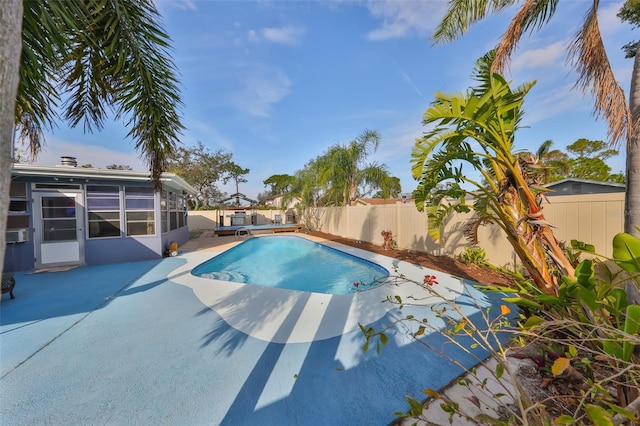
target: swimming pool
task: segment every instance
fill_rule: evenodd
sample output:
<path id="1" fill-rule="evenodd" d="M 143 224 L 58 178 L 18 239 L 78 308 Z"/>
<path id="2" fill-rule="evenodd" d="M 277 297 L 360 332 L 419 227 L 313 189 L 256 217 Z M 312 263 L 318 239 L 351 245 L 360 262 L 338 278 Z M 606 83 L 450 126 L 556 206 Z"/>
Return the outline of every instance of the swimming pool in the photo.
<path id="1" fill-rule="evenodd" d="M 360 289 L 362 284 L 372 284 L 371 288 L 383 283 L 389 276 L 389 270 L 375 263 L 297 236 L 263 236 L 249 239 L 192 269 L 193 275 L 211 279 L 287 289 L 330 294 L 348 294 Z"/>

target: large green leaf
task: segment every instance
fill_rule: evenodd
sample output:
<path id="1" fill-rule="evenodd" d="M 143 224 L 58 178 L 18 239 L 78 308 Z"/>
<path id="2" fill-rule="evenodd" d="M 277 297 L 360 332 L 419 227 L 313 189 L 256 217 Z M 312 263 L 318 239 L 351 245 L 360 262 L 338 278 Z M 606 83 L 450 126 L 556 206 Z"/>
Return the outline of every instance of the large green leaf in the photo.
<path id="1" fill-rule="evenodd" d="M 519 306 L 522 306 L 542 310 L 542 305 L 539 304 L 529 299 L 524 298 L 520 297 L 516 297 L 510 298 L 512 297 L 508 298 L 503 298 L 504 301 L 508 303 L 513 303 Z"/>
<path id="2" fill-rule="evenodd" d="M 636 273 L 640 273 L 640 239 L 628 233 L 618 233 L 613 240 L 613 259 L 618 266 L 629 272 Z"/>
<path id="3" fill-rule="evenodd" d="M 640 305 L 628 305 L 626 312 L 626 317 L 624 329 L 625 333 L 629 335 L 637 335 L 640 330 Z M 628 362 L 630 359 L 635 347 L 635 345 L 625 340 L 623 343 L 622 360 Z"/>
<path id="4" fill-rule="evenodd" d="M 585 404 L 585 411 L 589 420 L 591 420 L 592 424 L 596 426 L 613 426 L 613 423 L 611 417 L 606 410 L 602 407 L 597 405 L 591 404 Z"/>

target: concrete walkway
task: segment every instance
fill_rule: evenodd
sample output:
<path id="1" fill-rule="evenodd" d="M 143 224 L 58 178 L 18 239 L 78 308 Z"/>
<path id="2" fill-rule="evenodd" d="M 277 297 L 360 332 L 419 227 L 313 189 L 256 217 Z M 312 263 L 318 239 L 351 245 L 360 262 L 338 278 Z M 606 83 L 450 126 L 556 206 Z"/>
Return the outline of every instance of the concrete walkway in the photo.
<path id="1" fill-rule="evenodd" d="M 423 388 L 442 388 L 463 371 L 421 343 L 441 349 L 468 367 L 478 362 L 451 346 L 437 333 L 425 335 L 422 341 L 412 340 L 402 326 L 391 329 L 389 342 L 378 356 L 375 349 L 362 353 L 364 338 L 359 330 L 349 330 L 335 337 L 292 343 L 282 338 L 283 328 L 277 338 L 265 340 L 230 325 L 221 315 L 201 300 L 188 284 L 192 259 L 203 255 L 194 251 L 160 261 L 74 268 L 68 271 L 16 275 L 16 300 L 4 295 L 0 307 L 0 424 L 13 425 L 61 424 L 149 425 L 384 425 L 394 421 L 394 412 L 408 410 L 404 394 L 423 400 Z M 477 300 L 484 306 L 499 304 L 499 296 L 491 299 L 472 290 L 472 298 L 462 294 L 456 301 L 470 317 L 479 319 Z M 371 325 L 379 330 L 411 312 L 435 320 L 428 306 L 401 311 L 391 309 Z M 290 324 L 305 310 L 302 299 L 287 309 Z M 256 324 L 267 320 L 264 311 L 254 314 Z M 325 314 L 335 316 L 341 306 L 334 305 Z M 211 256 L 226 247 L 210 245 Z"/>

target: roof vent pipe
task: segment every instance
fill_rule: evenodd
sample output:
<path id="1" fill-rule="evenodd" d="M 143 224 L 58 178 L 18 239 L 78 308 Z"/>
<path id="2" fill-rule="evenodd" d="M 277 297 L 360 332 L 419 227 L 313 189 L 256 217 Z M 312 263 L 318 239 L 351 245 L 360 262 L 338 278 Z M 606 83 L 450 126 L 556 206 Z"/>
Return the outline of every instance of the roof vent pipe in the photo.
<path id="1" fill-rule="evenodd" d="M 77 162 L 76 157 L 66 156 L 62 156 L 61 159 L 61 165 L 64 166 L 77 167 Z"/>

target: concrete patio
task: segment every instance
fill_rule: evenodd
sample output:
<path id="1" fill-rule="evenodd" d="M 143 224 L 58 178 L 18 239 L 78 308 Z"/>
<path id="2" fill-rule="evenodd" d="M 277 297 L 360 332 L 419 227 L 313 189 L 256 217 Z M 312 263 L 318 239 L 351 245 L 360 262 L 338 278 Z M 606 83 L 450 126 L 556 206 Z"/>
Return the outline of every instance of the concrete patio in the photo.
<path id="1" fill-rule="evenodd" d="M 389 333 L 391 339 L 378 356 L 375 349 L 363 352 L 364 337 L 359 330 L 349 330 L 337 336 L 291 343 L 282 336 L 289 331 L 278 325 L 272 339 L 259 338 L 230 324 L 191 289 L 190 265 L 236 244 L 234 237 L 215 237 L 205 244 L 198 240 L 185 246 L 181 255 L 163 260 L 76 268 L 67 271 L 16 274 L 16 300 L 4 295 L 0 307 L 0 420 L 6 425 L 62 424 L 303 425 L 384 425 L 395 421 L 394 412 L 408 410 L 404 395 L 423 400 L 423 388 L 441 388 L 461 374 L 461 369 L 408 336 L 402 326 Z M 472 290 L 473 300 L 464 294 L 456 300 L 469 317 L 479 319 L 477 300 L 484 306 L 500 304 L 498 295 L 491 299 Z M 430 346 L 443 349 L 447 355 L 470 367 L 477 361 L 451 346 L 438 333 L 423 336 Z M 378 330 L 410 312 L 393 308 L 371 325 Z M 300 300 L 286 310 L 285 324 L 297 321 L 307 301 Z M 267 303 L 263 312 L 253 312 L 256 330 L 268 321 Z M 339 299 L 330 299 L 325 316 L 334 315 L 342 309 Z M 428 307 L 415 312 L 429 317 Z"/>

